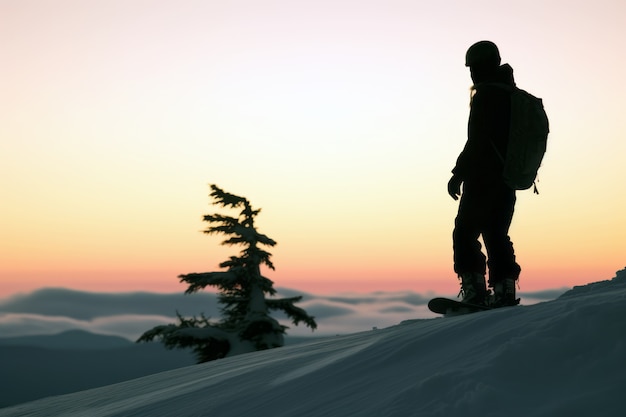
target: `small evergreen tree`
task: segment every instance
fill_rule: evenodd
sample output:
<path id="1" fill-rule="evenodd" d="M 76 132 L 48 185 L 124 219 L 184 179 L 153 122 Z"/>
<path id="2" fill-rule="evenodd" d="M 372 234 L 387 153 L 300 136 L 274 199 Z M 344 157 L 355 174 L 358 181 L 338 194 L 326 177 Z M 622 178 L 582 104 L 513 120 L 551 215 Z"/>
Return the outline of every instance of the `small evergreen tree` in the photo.
<path id="1" fill-rule="evenodd" d="M 287 328 L 269 315 L 269 311 L 282 310 L 297 326 L 301 321 L 313 330 L 317 327 L 316 320 L 294 304 L 302 300 L 301 296 L 281 299 L 265 298 L 276 294 L 272 281 L 261 274 L 261 264 L 275 270 L 270 258 L 271 254 L 259 246 L 275 246 L 276 242 L 267 236 L 259 233 L 254 226 L 254 220 L 261 210 L 254 210 L 247 199 L 223 191 L 215 185 L 211 185 L 211 195 L 215 204 L 225 208 L 242 209 L 237 217 L 215 214 L 204 215 L 203 220 L 210 224 L 204 233 L 210 234 L 222 234 L 228 237 L 221 244 L 244 246 L 239 255 L 219 264 L 226 271 L 185 274 L 179 276 L 180 281 L 188 283 L 186 294 L 194 293 L 208 286 L 218 287 L 218 301 L 222 306 L 223 320 L 214 323 L 204 316 L 185 318 L 177 313 L 178 323 L 158 326 L 146 332 L 137 341 L 144 342 L 158 339 L 168 348 L 192 348 L 199 363 L 248 352 L 279 347 L 284 344 L 283 336 Z"/>

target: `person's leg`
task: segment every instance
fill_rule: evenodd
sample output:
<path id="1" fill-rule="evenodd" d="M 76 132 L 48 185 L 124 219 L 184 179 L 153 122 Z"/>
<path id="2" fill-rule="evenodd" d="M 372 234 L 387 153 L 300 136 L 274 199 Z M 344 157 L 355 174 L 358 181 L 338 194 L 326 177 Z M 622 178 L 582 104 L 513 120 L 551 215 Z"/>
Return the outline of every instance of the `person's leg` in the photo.
<path id="1" fill-rule="evenodd" d="M 473 189 L 465 185 L 461 199 L 453 233 L 454 269 L 461 280 L 461 292 L 463 296 L 463 301 L 475 304 L 485 304 L 487 295 L 485 279 L 486 269 L 486 257 L 481 250 L 481 245 L 479 241 L 484 209 L 482 205 L 483 199 L 480 194 L 480 188 Z"/>
<path id="2" fill-rule="evenodd" d="M 454 271 L 460 276 L 464 273 L 475 273 L 486 274 L 486 257 L 481 250 L 482 246 L 478 239 L 481 233 L 482 213 L 483 208 L 481 206 L 482 200 L 481 196 L 472 189 L 465 185 L 460 201 L 453 234 Z"/>
<path id="3" fill-rule="evenodd" d="M 489 286 L 494 289 L 494 297 L 496 304 L 515 305 L 515 286 L 521 270 L 516 261 L 513 244 L 508 234 L 513 215 L 516 200 L 515 191 L 504 185 L 495 188 L 490 203 L 489 215 L 486 220 L 482 235 L 488 255 L 489 281 Z"/>

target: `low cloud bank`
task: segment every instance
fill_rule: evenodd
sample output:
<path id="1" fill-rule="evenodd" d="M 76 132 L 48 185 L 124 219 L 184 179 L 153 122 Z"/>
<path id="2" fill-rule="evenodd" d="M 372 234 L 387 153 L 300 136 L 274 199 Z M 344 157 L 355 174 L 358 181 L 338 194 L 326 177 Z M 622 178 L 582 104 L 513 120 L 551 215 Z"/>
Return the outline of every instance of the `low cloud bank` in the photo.
<path id="1" fill-rule="evenodd" d="M 118 335 L 134 340 L 145 331 L 157 325 L 174 322 L 176 311 L 185 316 L 197 315 L 201 313 L 210 318 L 219 318 L 219 307 L 215 293 L 206 292 L 187 295 L 179 293 L 165 294 L 143 292 L 121 293 L 93 293 L 60 288 L 45 288 L 23 295 L 17 295 L 0 301 L 0 336 L 9 337 L 44 334 L 54 334 L 69 330 L 77 329 L 102 334 Z M 318 336 L 351 333 L 394 325 L 408 319 L 430 318 L 435 316 L 427 309 L 426 304 L 433 294 L 421 294 L 410 292 L 377 292 L 369 294 L 345 294 L 334 296 L 321 296 L 303 293 L 296 290 L 278 288 L 279 297 L 302 295 L 304 300 L 298 305 L 315 317 L 319 327 L 314 334 L 306 327 L 292 325 L 277 313 L 277 318 L 290 327 L 287 335 L 298 336 Z M 520 294 L 525 305 L 554 299 L 564 293 L 565 289 Z"/>

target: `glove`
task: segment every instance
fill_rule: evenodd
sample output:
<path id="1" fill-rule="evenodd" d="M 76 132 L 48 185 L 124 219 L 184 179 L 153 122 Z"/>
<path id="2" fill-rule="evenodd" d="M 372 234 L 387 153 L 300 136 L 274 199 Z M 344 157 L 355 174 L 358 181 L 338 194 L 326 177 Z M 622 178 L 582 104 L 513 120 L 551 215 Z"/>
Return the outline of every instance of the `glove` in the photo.
<path id="1" fill-rule="evenodd" d="M 450 180 L 449 179 L 448 186 L 448 192 L 451 197 L 455 200 L 458 200 L 461 194 L 461 186 L 463 181 L 462 180 L 459 176 L 455 175 L 454 174 Z"/>

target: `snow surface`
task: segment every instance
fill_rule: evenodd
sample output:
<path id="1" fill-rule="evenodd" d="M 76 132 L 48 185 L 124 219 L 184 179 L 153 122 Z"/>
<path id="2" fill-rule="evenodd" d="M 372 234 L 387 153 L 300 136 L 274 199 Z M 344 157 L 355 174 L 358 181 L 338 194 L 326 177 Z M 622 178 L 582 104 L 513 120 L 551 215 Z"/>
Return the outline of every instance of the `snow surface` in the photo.
<path id="1" fill-rule="evenodd" d="M 528 306 L 513 307 L 463 316 L 407 321 L 392 327 L 243 355 L 178 369 L 96 389 L 45 399 L 0 410 L 0 416 L 150 416 L 291 417 L 322 416 L 326 417 L 437 416 L 525 416 L 617 416 L 626 414 L 623 394 L 626 388 L 626 271 L 622 269 L 613 280 L 574 289 L 557 300 Z"/>

